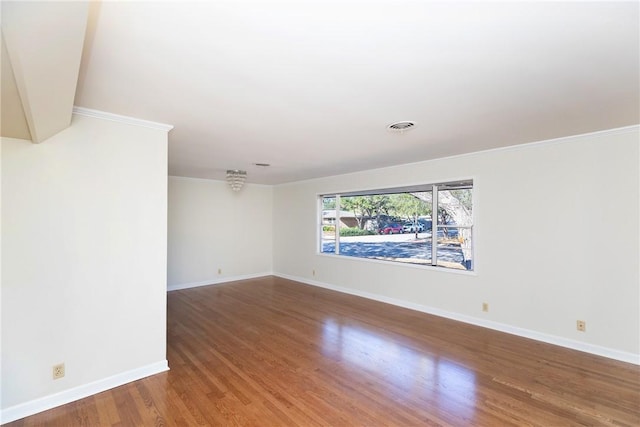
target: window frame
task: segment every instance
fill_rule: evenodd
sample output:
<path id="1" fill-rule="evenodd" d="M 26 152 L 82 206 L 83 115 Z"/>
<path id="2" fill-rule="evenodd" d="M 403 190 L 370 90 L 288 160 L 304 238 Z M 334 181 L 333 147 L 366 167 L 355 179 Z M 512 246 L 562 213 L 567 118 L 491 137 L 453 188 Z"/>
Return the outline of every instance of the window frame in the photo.
<path id="1" fill-rule="evenodd" d="M 461 274 L 476 275 L 477 271 L 476 246 L 477 246 L 476 231 L 477 179 L 471 178 L 445 180 L 431 183 L 394 187 L 378 188 L 374 189 L 326 192 L 316 194 L 318 205 L 319 230 L 316 247 L 317 255 L 346 258 L 413 268 L 431 269 Z M 346 255 L 340 254 L 340 201 L 342 197 L 411 193 L 422 193 L 427 192 L 431 193 L 432 212 L 437 212 L 431 215 L 432 227 L 431 262 L 428 264 L 424 264 Z M 437 232 L 444 229 L 470 229 L 471 246 L 469 250 L 471 254 L 471 269 L 458 269 L 438 264 Z M 440 191 L 454 190 L 467 189 L 472 189 L 471 214 L 471 225 L 457 225 L 441 224 L 437 211 L 439 204 L 438 195 Z M 334 220 L 335 230 L 335 252 L 323 252 L 323 223 L 323 198 L 335 198 L 335 216 Z"/>

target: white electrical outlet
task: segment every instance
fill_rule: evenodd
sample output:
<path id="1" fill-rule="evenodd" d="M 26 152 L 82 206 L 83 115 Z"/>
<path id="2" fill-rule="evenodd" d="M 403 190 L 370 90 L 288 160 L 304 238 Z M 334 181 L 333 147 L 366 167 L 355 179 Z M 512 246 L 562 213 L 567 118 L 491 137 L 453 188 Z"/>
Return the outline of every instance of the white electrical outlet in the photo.
<path id="1" fill-rule="evenodd" d="M 54 365 L 52 369 L 52 376 L 54 380 L 57 379 L 63 378 L 65 375 L 65 367 L 64 362 L 60 364 Z"/>

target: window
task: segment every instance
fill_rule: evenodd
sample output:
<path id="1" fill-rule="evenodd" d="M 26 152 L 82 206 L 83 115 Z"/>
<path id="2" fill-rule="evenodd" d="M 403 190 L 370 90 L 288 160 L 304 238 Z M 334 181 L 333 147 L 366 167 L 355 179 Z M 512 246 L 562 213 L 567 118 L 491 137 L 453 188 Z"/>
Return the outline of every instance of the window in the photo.
<path id="1" fill-rule="evenodd" d="M 387 189 L 324 195 L 319 196 L 320 216 L 319 253 L 442 267 L 461 270 L 473 270 L 473 180 L 460 181 Z"/>

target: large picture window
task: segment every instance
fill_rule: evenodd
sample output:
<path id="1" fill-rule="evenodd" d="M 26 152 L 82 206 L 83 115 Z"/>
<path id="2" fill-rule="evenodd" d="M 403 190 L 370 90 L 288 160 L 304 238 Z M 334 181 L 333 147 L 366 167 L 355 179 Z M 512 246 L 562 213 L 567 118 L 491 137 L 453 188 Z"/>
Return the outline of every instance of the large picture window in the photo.
<path id="1" fill-rule="evenodd" d="M 460 181 L 357 192 L 320 195 L 320 234 L 319 253 L 383 260 L 464 270 L 473 270 L 473 180 Z"/>

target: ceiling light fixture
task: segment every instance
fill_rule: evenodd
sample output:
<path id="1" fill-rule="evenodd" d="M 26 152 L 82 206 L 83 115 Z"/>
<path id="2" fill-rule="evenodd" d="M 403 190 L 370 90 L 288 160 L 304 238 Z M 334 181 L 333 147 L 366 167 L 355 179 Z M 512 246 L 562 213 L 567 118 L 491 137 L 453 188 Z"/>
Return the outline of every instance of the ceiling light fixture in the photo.
<path id="1" fill-rule="evenodd" d="M 416 123 L 412 121 L 400 121 L 388 125 L 387 128 L 389 131 L 402 133 L 415 127 Z"/>
<path id="2" fill-rule="evenodd" d="M 226 170 L 226 179 L 233 191 L 239 191 L 243 186 L 245 182 L 247 177 L 247 172 L 245 171 L 239 170 Z"/>

